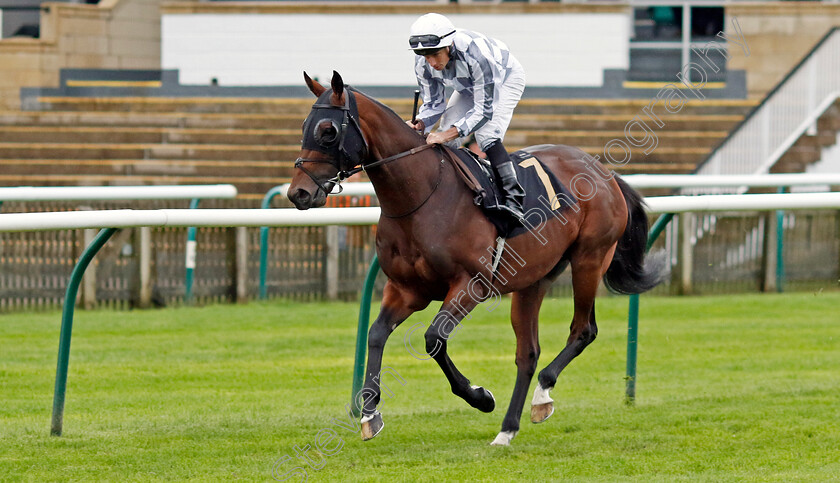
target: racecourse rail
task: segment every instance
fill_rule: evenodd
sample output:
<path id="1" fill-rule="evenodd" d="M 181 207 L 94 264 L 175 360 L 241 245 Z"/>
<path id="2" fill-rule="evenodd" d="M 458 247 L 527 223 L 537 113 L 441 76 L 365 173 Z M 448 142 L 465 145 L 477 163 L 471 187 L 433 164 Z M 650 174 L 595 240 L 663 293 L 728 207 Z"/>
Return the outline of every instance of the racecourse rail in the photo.
<path id="1" fill-rule="evenodd" d="M 621 176 L 634 189 L 659 188 L 728 188 L 767 187 L 784 187 L 826 185 L 840 185 L 840 173 L 782 173 L 776 174 L 741 175 L 659 175 L 640 174 Z M 342 185 L 343 192 L 339 193 L 335 187 L 332 196 L 337 194 L 351 196 L 376 195 L 375 190 L 370 182 L 349 182 Z M 286 196 L 290 184 L 284 184 L 275 188 L 277 194 Z"/>
<path id="2" fill-rule="evenodd" d="M 293 209 L 213 209 L 99 210 L 71 212 L 13 213 L 0 215 L 0 232 L 75 229 L 154 227 L 224 227 L 297 226 L 348 225 L 372 225 L 378 222 L 380 215 L 380 207 L 349 207 L 345 208 L 324 208 L 301 211 Z M 840 208 L 840 192 L 814 193 L 680 196 L 645 197 L 648 213 L 672 213 L 722 211 L 764 211 L 771 210 Z"/>
<path id="3" fill-rule="evenodd" d="M 38 187 L 25 186 L 0 188 L 0 203 L 7 201 L 68 201 L 81 200 L 85 201 L 106 200 L 150 200 L 173 199 L 218 198 L 234 198 L 238 193 L 236 187 L 230 184 L 220 184 L 216 185 L 168 185 L 146 186 L 104 186 Z"/>
<path id="4" fill-rule="evenodd" d="M 28 186 L 0 188 L 0 209 L 4 201 L 30 202 L 39 201 L 95 201 L 184 200 L 191 200 L 189 209 L 196 209 L 201 199 L 229 199 L 237 197 L 238 189 L 232 184 L 217 184 L 215 185 L 164 185 L 142 186 L 89 186 L 34 187 Z M 188 303 L 191 299 L 194 276 L 196 245 L 196 227 L 189 227 L 186 246 L 185 299 Z"/>
<path id="5" fill-rule="evenodd" d="M 60 339 L 51 431 L 52 435 L 61 435 L 63 428 L 63 412 L 65 398 L 74 305 L 79 283 L 85 270 L 97 252 L 118 229 L 144 226 L 163 227 L 209 227 L 228 226 L 235 227 L 341 225 L 363 225 L 376 224 L 380 215 L 379 207 L 360 208 L 324 208 L 306 211 L 290 209 L 265 210 L 227 209 L 190 210 L 176 209 L 150 210 L 117 210 L 77 212 L 0 214 L 0 231 L 36 231 L 81 228 L 102 228 L 100 232 L 83 254 L 73 271 L 65 299 Z M 645 199 L 650 213 L 666 213 L 651 229 L 651 241 L 664 227 L 667 221 L 661 222 L 675 213 L 721 211 L 753 211 L 807 209 L 840 209 L 840 192 L 834 193 L 805 193 L 653 197 Z M 631 315 L 628 330 L 628 353 L 627 402 L 633 402 L 635 395 L 635 370 L 637 329 L 634 325 L 633 309 L 638 310 L 638 298 L 631 300 Z M 379 265 L 374 262 L 366 280 L 362 306 L 362 313 L 367 308 L 363 328 L 361 315 L 357 336 L 356 369 L 364 364 L 364 335 L 367 331 L 370 303 L 368 291 Z M 354 374 L 353 394 L 360 383 L 357 369 Z"/>

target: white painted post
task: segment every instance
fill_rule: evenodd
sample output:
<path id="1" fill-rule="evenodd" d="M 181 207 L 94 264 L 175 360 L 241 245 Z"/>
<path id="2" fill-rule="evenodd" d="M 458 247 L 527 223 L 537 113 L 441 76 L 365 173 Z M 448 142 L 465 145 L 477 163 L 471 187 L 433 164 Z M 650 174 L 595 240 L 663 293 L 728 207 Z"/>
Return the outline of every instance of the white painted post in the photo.
<path id="1" fill-rule="evenodd" d="M 237 303 L 245 303 L 248 299 L 248 236 L 247 227 L 237 227 L 235 234 L 235 298 Z"/>
<path id="2" fill-rule="evenodd" d="M 764 226 L 764 231 L 763 233 L 764 239 L 762 255 L 762 271 L 761 290 L 764 292 L 775 292 L 777 287 L 776 272 L 777 258 L 776 260 L 777 242 L 777 233 L 778 227 L 776 212 L 767 212 L 763 214 Z"/>
<path id="3" fill-rule="evenodd" d="M 85 272 L 82 283 L 81 300 L 82 298 L 82 307 L 87 310 L 95 309 L 96 305 L 96 272 L 97 264 L 95 259 Z M 85 229 L 83 232 L 83 245 L 82 250 L 90 245 L 93 241 L 97 233 L 96 229 Z"/>
<path id="4" fill-rule="evenodd" d="M 680 295 L 687 295 L 692 293 L 693 251 L 693 236 L 696 230 L 695 213 L 682 213 L 679 217 L 679 261 L 678 265 L 679 269 L 677 289 Z"/>
<path id="5" fill-rule="evenodd" d="M 139 228 L 138 233 L 138 251 L 139 255 L 138 262 L 139 266 L 138 271 L 139 271 L 138 304 L 140 308 L 147 308 L 151 306 L 152 283 L 151 276 L 151 262 L 152 258 L 151 239 L 151 227 L 144 226 Z"/>
<path id="6" fill-rule="evenodd" d="M 335 225 L 325 227 L 326 241 L 325 267 L 326 289 L 326 295 L 329 300 L 337 300 L 339 292 L 339 227 Z"/>

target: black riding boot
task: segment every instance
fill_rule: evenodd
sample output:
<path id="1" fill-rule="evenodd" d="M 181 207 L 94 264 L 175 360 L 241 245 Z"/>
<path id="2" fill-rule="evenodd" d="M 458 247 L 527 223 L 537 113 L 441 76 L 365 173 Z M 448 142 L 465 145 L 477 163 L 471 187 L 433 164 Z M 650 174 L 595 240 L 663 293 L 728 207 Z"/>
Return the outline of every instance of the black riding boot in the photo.
<path id="1" fill-rule="evenodd" d="M 499 178 L 503 190 L 504 204 L 508 211 L 517 218 L 523 218 L 523 203 L 525 195 L 524 191 L 517 178 L 513 163 L 501 141 L 496 141 L 487 148 L 485 152 L 492 166 Z"/>

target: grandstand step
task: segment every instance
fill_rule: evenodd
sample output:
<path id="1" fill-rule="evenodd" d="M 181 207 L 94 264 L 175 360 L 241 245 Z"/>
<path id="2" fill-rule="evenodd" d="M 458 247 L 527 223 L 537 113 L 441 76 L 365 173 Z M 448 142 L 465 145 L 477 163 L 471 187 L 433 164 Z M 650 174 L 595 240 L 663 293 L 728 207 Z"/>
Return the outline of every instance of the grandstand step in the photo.
<path id="1" fill-rule="evenodd" d="M 612 170 L 621 175 L 636 174 L 689 174 L 696 168 L 696 163 L 637 163 L 633 162 L 621 168 Z"/>
<path id="2" fill-rule="evenodd" d="M 508 144 L 534 145 L 539 144 L 563 144 L 575 146 L 604 146 L 612 141 L 617 140 L 627 143 L 624 131 L 539 131 L 509 130 L 504 140 Z M 728 133 L 724 131 L 698 132 L 664 132 L 652 131 L 656 136 L 656 141 L 650 140 L 640 144 L 666 147 L 701 147 L 712 148 L 721 142 Z M 644 140 L 646 133 L 635 128 L 630 134 L 640 140 Z"/>
<path id="3" fill-rule="evenodd" d="M 112 112 L 121 112 L 166 113 L 177 112 L 198 113 L 297 114 L 306 117 L 315 101 L 315 97 L 295 98 L 247 98 L 225 97 L 101 97 L 39 97 L 42 110 Z M 381 100 L 401 114 L 410 114 L 412 107 L 412 99 L 399 100 L 386 99 Z"/>
<path id="4" fill-rule="evenodd" d="M 0 143 L 0 159 L 20 158 L 25 159 L 134 159 L 160 159 L 253 160 L 257 161 L 294 160 L 300 152 L 300 145 L 261 146 L 221 144 L 204 144 L 200 145 L 180 144 L 90 144 L 60 143 L 43 144 L 33 143 Z"/>
<path id="5" fill-rule="evenodd" d="M 517 112 L 511 122 L 511 129 L 539 129 L 548 130 L 552 129 L 579 130 L 600 130 L 621 131 L 632 120 L 634 116 L 605 114 L 599 115 L 555 115 L 521 114 Z M 744 115 L 723 115 L 710 114 L 706 115 L 673 115 L 661 118 L 661 127 L 648 117 L 642 115 L 641 120 L 651 129 L 658 132 L 696 131 L 729 131 L 744 119 Z"/>
<path id="6" fill-rule="evenodd" d="M 792 166 L 806 166 L 817 161 L 821 158 L 821 150 L 808 146 L 797 146 L 795 145 L 788 150 L 779 160 L 777 164 L 789 164 Z M 788 171 L 791 172 L 800 172 L 804 170 L 800 169 L 799 171 Z"/>
<path id="7" fill-rule="evenodd" d="M 643 118 L 647 118 L 647 114 L 642 110 L 649 107 L 652 100 L 644 99 L 526 99 L 521 100 L 516 109 L 518 114 L 559 115 L 620 115 L 629 116 L 628 120 L 638 115 Z M 682 105 L 677 114 L 669 114 L 662 103 L 657 103 L 652 109 L 652 113 L 663 120 L 669 116 L 702 115 L 745 115 L 759 103 L 754 100 L 725 100 L 708 99 L 704 100 L 691 100 Z"/>
<path id="8" fill-rule="evenodd" d="M 42 111 L 0 112 L 0 126 L 54 126 L 109 127 L 119 126 L 235 129 L 293 129 L 299 132 L 306 114 L 181 113 L 129 112 Z M 526 129 L 605 130 L 622 131 L 634 116 L 606 114 L 583 115 L 571 114 L 546 115 L 521 113 L 517 110 L 511 122 L 511 129 Z M 743 115 L 678 115 L 662 116 L 663 127 L 656 126 L 647 116 L 641 118 L 652 129 L 663 132 L 684 130 L 701 131 L 729 131 L 744 119 Z M 819 122 L 840 122 L 840 117 Z"/>
<path id="9" fill-rule="evenodd" d="M 284 129 L 216 129 L 144 127 L 69 127 L 47 126 L 0 126 L 0 142 L 37 143 L 111 143 L 190 144 L 241 144 L 270 145 L 299 143 L 302 137 L 300 130 Z"/>
<path id="10" fill-rule="evenodd" d="M 195 176 L 115 175 L 42 174 L 32 174 L 14 175 L 0 174 L 0 185 L 7 186 L 124 186 L 154 184 L 178 185 L 183 184 L 234 184 L 237 188 L 239 193 L 238 197 L 263 197 L 267 191 L 278 185 L 291 182 L 291 177 L 273 176 L 246 177 L 214 176 Z"/>
<path id="11" fill-rule="evenodd" d="M 55 159 L 59 160 L 104 159 L 124 160 L 128 159 L 195 160 L 213 160 L 292 161 L 300 154 L 300 145 L 259 146 L 245 145 L 196 145 L 132 144 L 79 144 L 57 143 L 48 144 L 0 143 L 0 159 Z M 654 159 L 658 162 L 694 162 L 709 152 L 708 148 L 689 147 L 667 147 L 659 146 L 649 156 L 644 155 L 642 148 L 633 148 L 632 157 Z M 603 154 L 603 146 L 577 146 L 591 154 Z M 622 150 L 613 149 L 615 158 L 624 157 Z M 527 147 L 525 145 L 509 144 L 511 150 Z"/>
<path id="12" fill-rule="evenodd" d="M 0 172 L 7 175 L 33 174 L 33 172 L 41 172 L 53 175 L 99 175 L 150 176 L 210 176 L 240 178 L 245 177 L 276 176 L 289 177 L 293 175 L 293 162 L 265 161 L 174 160 L 112 159 L 92 159 L 67 161 L 48 159 L 0 159 Z"/>
<path id="13" fill-rule="evenodd" d="M 91 127 L 111 127 L 115 126 L 203 128 L 234 129 L 295 129 L 299 131 L 305 116 L 297 114 L 228 114 L 194 113 L 91 112 L 83 111 L 9 111 L 0 113 L 0 126 L 68 126 Z"/>
<path id="14" fill-rule="evenodd" d="M 299 114 L 304 116 L 309 113 L 315 98 L 225 98 L 215 97 L 199 98 L 125 97 L 40 97 L 41 110 L 80 111 L 182 112 L 199 113 Z M 652 101 L 645 99 L 526 99 L 521 100 L 517 108 L 519 114 L 573 114 L 580 115 L 605 114 L 634 116 L 643 114 L 642 109 L 650 105 Z M 721 115 L 744 115 L 758 103 L 754 100 L 725 100 L 708 99 L 688 101 L 680 107 L 679 114 L 688 115 L 716 114 Z M 386 105 L 405 118 L 411 115 L 412 101 L 408 96 L 404 99 L 379 99 Z M 665 107 L 660 103 L 653 108 L 654 113 L 661 117 L 666 114 Z"/>
<path id="15" fill-rule="evenodd" d="M 292 129 L 218 129 L 143 127 L 94 127 L 24 126 L 0 126 L 0 143 L 27 143 L 120 144 L 174 144 L 193 145 L 216 144 L 255 145 L 266 146 L 299 144 L 301 139 L 301 131 Z M 554 130 L 527 130 L 511 129 L 506 136 L 507 143 L 529 145 L 551 143 L 561 143 L 571 145 L 603 145 L 615 139 L 625 139 L 624 131 L 576 131 Z M 661 146 L 677 147 L 684 144 L 690 138 L 694 147 L 711 147 L 719 143 L 726 135 L 726 131 L 690 132 L 653 132 L 657 138 L 656 143 Z M 644 135 L 643 131 L 634 129 L 631 134 L 641 139 Z"/>

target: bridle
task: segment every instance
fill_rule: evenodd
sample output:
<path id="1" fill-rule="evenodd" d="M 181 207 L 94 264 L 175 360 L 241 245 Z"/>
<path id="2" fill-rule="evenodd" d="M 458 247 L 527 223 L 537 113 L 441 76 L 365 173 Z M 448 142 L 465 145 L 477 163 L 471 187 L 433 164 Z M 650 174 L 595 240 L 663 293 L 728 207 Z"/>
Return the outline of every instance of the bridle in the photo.
<path id="1" fill-rule="evenodd" d="M 323 153 L 331 157 L 326 159 L 297 158 L 294 165 L 310 177 L 317 187 L 327 195 L 331 192 L 333 185 L 339 184 L 345 179 L 362 170 L 361 163 L 368 153 L 368 145 L 358 121 L 358 111 L 355 96 L 350 89 L 346 89 L 345 102 L 343 106 L 334 106 L 329 101 L 333 90 L 326 90 L 318 99 L 304 122 L 302 148 Z M 328 164 L 339 170 L 334 178 L 320 179 L 302 165 L 306 162 Z"/>
<path id="2" fill-rule="evenodd" d="M 302 148 L 323 153 L 331 157 L 320 159 L 298 157 L 293 165 L 306 174 L 325 195 L 329 195 L 335 185 L 339 186 L 338 194 L 343 190 L 341 182 L 353 175 L 418 153 L 431 148 L 441 148 L 436 144 L 426 144 L 371 163 L 363 164 L 363 160 L 368 157 L 369 149 L 358 120 L 358 109 L 353 91 L 349 86 L 345 86 L 345 101 L 343 106 L 332 105 L 329 101 L 332 94 L 331 88 L 321 94 L 304 122 Z M 302 165 L 308 163 L 328 164 L 337 169 L 337 174 L 331 178 L 320 178 Z M 421 205 L 404 214 L 393 217 L 402 217 L 415 211 L 427 201 L 428 196 Z M 433 194 L 440 182 L 440 176 L 432 192 Z"/>

